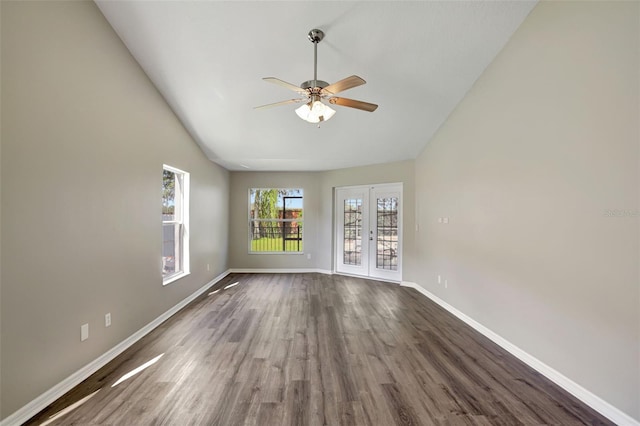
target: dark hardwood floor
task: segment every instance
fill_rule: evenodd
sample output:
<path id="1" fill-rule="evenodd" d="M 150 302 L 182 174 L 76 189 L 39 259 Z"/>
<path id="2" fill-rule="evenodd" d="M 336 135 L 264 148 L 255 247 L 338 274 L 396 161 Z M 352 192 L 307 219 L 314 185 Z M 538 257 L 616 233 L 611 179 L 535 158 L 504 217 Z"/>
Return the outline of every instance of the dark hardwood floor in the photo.
<path id="1" fill-rule="evenodd" d="M 363 279 L 315 274 L 232 274 L 214 287 L 221 290 L 214 295 L 203 295 L 56 402 L 30 420 L 27 424 L 78 425 L 494 425 L 549 425 L 613 424 L 482 336 L 413 289 Z M 120 377 L 162 354 L 153 365 L 113 387 Z M 53 420 L 52 416 L 85 397 L 84 404 Z M 221 289 L 234 281 L 240 284 L 225 290 Z"/>

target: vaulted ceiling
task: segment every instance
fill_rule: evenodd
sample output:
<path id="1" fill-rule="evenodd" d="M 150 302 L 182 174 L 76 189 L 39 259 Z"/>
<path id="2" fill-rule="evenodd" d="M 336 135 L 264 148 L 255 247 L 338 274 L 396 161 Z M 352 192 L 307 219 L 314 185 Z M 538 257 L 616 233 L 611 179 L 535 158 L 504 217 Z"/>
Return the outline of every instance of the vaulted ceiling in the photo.
<path id="1" fill-rule="evenodd" d="M 389 162 L 415 158 L 499 52 L 535 5 L 535 1 L 381 1 L 368 2 L 298 1 L 293 2 L 96 0 L 100 10 L 196 141 L 211 160 L 231 170 L 267 170 L 271 171 L 324 170 Z M 335 117 L 319 126 L 302 121 L 294 112 L 297 103 L 256 111 L 255 106 L 295 98 L 297 93 L 263 81 L 262 77 L 276 77 L 296 85 L 313 78 L 313 45 L 306 37 L 312 28 L 322 29 L 326 35 L 318 47 L 318 79 L 332 83 L 355 73 L 368 83 L 344 92 L 340 96 L 376 103 L 380 107 L 373 113 L 337 106 Z"/>

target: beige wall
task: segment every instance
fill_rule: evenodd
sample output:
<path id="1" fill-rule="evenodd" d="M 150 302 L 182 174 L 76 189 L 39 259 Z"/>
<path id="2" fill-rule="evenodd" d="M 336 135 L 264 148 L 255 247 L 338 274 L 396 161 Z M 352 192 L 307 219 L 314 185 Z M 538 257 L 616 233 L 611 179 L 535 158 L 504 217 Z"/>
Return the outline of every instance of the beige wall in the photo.
<path id="1" fill-rule="evenodd" d="M 2 191 L 1 388 L 2 414 L 4 418 L 140 329 L 219 274 L 227 269 L 228 172 L 207 160 L 92 2 L 2 2 L 2 10 L 2 152 L 1 179 Z M 191 172 L 191 275 L 163 288 L 161 274 L 161 179 L 163 162 Z M 90 339 L 80 343 L 80 325 L 90 324 Z M 104 314 L 112 313 L 112 327 L 104 328 Z"/>
<path id="2" fill-rule="evenodd" d="M 640 2 L 540 2 L 416 161 L 416 188 L 418 208 L 417 259 L 422 271 L 414 276 L 418 284 L 592 392 L 632 416 L 640 420 L 640 377 L 639 178 L 639 77 Z M 607 217 L 607 211 L 616 209 L 628 211 L 621 217 Z M 438 273 L 448 279 L 448 289 L 436 283 Z M 449 216 L 449 225 L 438 224 L 437 217 Z"/>
<path id="3" fill-rule="evenodd" d="M 231 172 L 230 209 L 230 268 L 253 268 L 318 269 L 328 271 L 333 270 L 333 191 L 334 187 L 381 183 L 402 182 L 404 186 L 404 250 L 408 252 L 413 245 L 413 233 L 415 210 L 413 200 L 414 188 L 413 160 L 395 163 L 322 172 L 235 172 Z M 248 189 L 257 187 L 292 188 L 304 188 L 304 255 L 274 254 L 248 254 Z M 311 259 L 307 259 L 306 254 L 311 254 Z"/>

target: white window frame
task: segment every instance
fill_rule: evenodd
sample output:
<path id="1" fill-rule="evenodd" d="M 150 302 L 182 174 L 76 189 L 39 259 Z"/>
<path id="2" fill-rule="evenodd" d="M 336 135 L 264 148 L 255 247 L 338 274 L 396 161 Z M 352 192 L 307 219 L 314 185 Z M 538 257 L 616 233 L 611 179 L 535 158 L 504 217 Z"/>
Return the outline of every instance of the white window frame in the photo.
<path id="1" fill-rule="evenodd" d="M 174 250 L 176 256 L 175 263 L 175 272 L 167 275 L 163 276 L 163 285 L 169 284 L 190 274 L 189 243 L 189 212 L 190 174 L 184 171 L 168 165 L 163 164 L 163 175 L 165 170 L 175 173 L 176 179 L 174 199 L 175 204 L 174 211 L 174 220 L 162 220 L 163 233 L 165 224 L 172 224 L 177 225 L 175 242 L 176 246 Z"/>
<path id="2" fill-rule="evenodd" d="M 251 255 L 279 255 L 303 255 L 304 253 L 305 227 L 304 226 L 305 218 L 299 219 L 260 219 L 260 221 L 267 222 L 280 222 L 285 223 L 298 222 L 302 230 L 302 237 L 300 242 L 303 249 L 300 251 L 252 251 L 252 228 L 254 219 L 251 214 L 251 190 L 300 190 L 302 194 L 302 210 L 304 213 L 304 195 L 305 191 L 303 187 L 250 187 L 247 194 L 248 200 L 248 231 L 247 235 L 248 241 L 248 254 Z"/>

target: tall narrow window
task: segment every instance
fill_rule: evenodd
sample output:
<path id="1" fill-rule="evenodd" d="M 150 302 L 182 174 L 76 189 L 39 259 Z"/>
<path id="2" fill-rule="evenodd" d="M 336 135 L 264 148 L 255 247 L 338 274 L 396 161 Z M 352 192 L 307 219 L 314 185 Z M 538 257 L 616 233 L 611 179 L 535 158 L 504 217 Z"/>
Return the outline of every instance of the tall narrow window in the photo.
<path id="1" fill-rule="evenodd" d="M 169 166 L 163 165 L 162 201 L 162 215 L 163 219 L 162 230 L 163 235 L 162 266 L 163 284 L 167 284 L 189 273 L 189 231 L 188 227 L 189 211 L 189 173 Z"/>
<path id="2" fill-rule="evenodd" d="M 265 189 L 251 188 L 249 195 L 249 253 L 303 253 L 303 189 L 287 189 L 269 188 Z"/>

